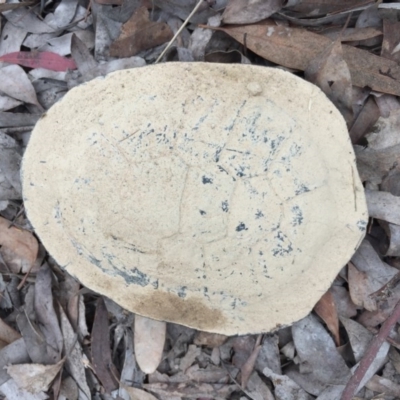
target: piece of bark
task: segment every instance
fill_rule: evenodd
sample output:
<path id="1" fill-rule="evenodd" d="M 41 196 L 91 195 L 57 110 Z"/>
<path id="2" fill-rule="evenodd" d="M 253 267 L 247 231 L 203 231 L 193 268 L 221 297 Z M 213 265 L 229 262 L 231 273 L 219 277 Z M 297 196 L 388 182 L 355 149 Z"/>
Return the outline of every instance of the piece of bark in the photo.
<path id="1" fill-rule="evenodd" d="M 262 24 L 216 28 L 225 32 L 254 52 L 262 57 L 279 65 L 289 68 L 305 70 L 311 61 L 333 43 L 330 39 L 302 28 L 277 26 L 269 20 Z M 359 87 L 368 86 L 374 90 L 389 94 L 400 95 L 400 66 L 394 61 L 375 55 L 371 52 L 343 44 L 343 56 L 349 67 L 353 84 Z"/>

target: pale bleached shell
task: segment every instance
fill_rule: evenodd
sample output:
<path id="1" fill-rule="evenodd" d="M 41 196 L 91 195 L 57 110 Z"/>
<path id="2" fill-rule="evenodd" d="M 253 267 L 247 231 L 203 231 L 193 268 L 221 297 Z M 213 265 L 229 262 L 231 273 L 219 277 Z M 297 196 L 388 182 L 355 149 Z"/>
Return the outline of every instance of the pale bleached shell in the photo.
<path id="1" fill-rule="evenodd" d="M 34 130 L 23 163 L 24 199 L 29 218 L 45 246 L 62 267 L 91 289 L 107 296 L 129 310 L 151 318 L 175 322 L 199 329 L 230 335 L 270 331 L 306 316 L 354 252 L 365 232 L 367 214 L 363 189 L 358 176 L 345 122 L 334 106 L 318 88 L 282 70 L 255 66 L 196 63 L 169 63 L 113 73 L 103 79 L 97 79 L 73 89 L 40 120 Z"/>

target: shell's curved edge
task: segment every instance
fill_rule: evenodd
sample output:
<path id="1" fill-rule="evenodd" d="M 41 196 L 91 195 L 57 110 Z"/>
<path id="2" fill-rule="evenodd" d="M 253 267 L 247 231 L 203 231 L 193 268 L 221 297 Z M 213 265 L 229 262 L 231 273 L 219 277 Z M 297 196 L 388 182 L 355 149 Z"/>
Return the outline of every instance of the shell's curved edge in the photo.
<path id="1" fill-rule="evenodd" d="M 170 63 L 116 72 L 73 89 L 40 120 L 34 130 L 22 163 L 23 196 L 28 217 L 46 248 L 58 263 L 90 289 L 109 297 L 130 311 L 156 319 L 179 323 L 194 328 L 228 335 L 267 332 L 292 323 L 307 315 L 355 251 L 364 236 L 368 216 L 364 194 L 344 120 L 334 106 L 318 88 L 282 70 L 246 65 Z"/>

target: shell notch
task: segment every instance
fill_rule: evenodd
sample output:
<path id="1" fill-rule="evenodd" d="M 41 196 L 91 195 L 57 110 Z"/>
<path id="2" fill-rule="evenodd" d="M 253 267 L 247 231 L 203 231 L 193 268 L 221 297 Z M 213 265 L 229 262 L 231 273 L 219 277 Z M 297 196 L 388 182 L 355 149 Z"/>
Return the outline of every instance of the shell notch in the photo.
<path id="1" fill-rule="evenodd" d="M 34 130 L 23 161 L 23 193 L 28 216 L 44 245 L 61 266 L 91 289 L 109 297 L 130 311 L 152 318 L 178 323 L 199 329 L 228 335 L 267 332 L 306 316 L 353 254 L 365 233 L 367 214 L 363 188 L 357 173 L 355 159 L 344 120 L 334 106 L 317 87 L 282 70 L 255 66 L 196 63 L 168 63 L 129 70 L 119 71 L 74 88 L 39 121 Z"/>

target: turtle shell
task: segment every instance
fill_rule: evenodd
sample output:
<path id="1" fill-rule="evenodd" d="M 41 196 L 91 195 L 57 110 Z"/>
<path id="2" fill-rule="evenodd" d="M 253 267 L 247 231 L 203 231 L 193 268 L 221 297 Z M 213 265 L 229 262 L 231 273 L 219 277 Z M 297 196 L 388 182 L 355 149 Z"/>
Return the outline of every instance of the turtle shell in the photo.
<path id="1" fill-rule="evenodd" d="M 285 71 L 258 66 L 197 63 L 168 63 L 129 70 L 122 70 L 72 89 L 40 119 L 33 132 L 23 160 L 23 194 L 28 217 L 46 248 L 59 264 L 89 288 L 109 297 L 130 311 L 159 320 L 166 320 L 202 330 L 230 335 L 267 332 L 306 316 L 353 254 L 365 233 L 367 213 L 365 200 L 345 122 L 336 108 L 317 87 Z"/>

